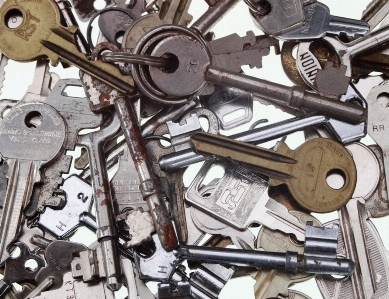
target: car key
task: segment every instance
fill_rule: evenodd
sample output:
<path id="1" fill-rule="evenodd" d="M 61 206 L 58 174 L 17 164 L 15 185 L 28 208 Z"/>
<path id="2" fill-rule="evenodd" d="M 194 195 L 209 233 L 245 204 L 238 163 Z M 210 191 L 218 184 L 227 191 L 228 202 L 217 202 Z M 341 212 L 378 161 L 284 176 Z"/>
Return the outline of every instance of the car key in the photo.
<path id="1" fill-rule="evenodd" d="M 39 2 L 18 2 L 17 6 L 14 3 L 8 2 L 1 6 L 0 11 L 3 18 L 0 27 L 1 34 L 0 35 L 3 41 L 0 47 L 0 51 L 9 58 L 18 61 L 25 62 L 32 61 L 40 57 L 45 56 L 49 57 L 51 62 L 54 66 L 58 64 L 59 59 L 67 63 L 75 66 L 113 87 L 124 92 L 132 93 L 134 84 L 131 77 L 122 75 L 116 67 L 100 61 L 91 61 L 87 59 L 86 55 L 78 51 L 75 41 L 74 34 L 77 32 L 78 28 L 74 26 L 70 27 L 63 27 L 60 23 L 60 13 L 57 3 L 53 0 L 46 0 Z M 10 21 L 15 14 L 23 16 L 23 20 L 15 29 Z"/>
<path id="2" fill-rule="evenodd" d="M 304 12 L 306 16 L 305 22 L 299 27 L 278 35 L 277 38 L 289 41 L 294 40 L 298 41 L 307 39 L 311 40 L 320 38 L 326 35 L 336 35 L 338 36 L 342 34 L 350 38 L 354 38 L 358 36 L 363 36 L 369 32 L 370 26 L 364 21 L 345 18 L 330 15 L 330 11 L 327 6 L 319 2 L 315 2 L 308 5 L 304 6 Z"/>
<path id="3" fill-rule="evenodd" d="M 48 105 L 41 103 L 26 103 L 14 107 L 5 117 L 0 124 L 0 153 L 9 166 L 8 180 L 8 186 L 1 219 L 0 258 L 3 262 L 8 255 L 7 246 L 16 238 L 24 219 L 23 211 L 30 199 L 34 183 L 39 182 L 40 178 L 39 169 L 46 164 L 54 160 L 63 147 L 66 135 L 66 126 L 62 117 L 55 109 Z"/>
<path id="4" fill-rule="evenodd" d="M 270 176 L 269 185 L 274 185 L 287 184 L 293 196 L 300 205 L 309 210 L 322 213 L 337 210 L 347 202 L 351 197 L 355 189 L 357 176 L 355 164 L 349 152 L 340 144 L 330 139 L 313 139 L 308 141 L 292 152 L 285 143 L 281 142 L 277 143 L 277 152 L 261 148 L 228 138 L 202 132 L 192 136 L 192 141 L 198 151 L 225 157 L 229 157 L 235 160 L 259 168 L 254 168 L 257 172 Z M 344 185 L 339 189 L 334 189 L 329 186 L 326 180 L 327 175 L 332 172 L 339 172 L 344 179 Z M 299 184 L 304 181 L 303 185 Z"/>
<path id="5" fill-rule="evenodd" d="M 185 195 L 186 200 L 197 208 L 203 211 L 211 217 L 215 217 L 219 220 L 230 225 L 239 230 L 246 230 L 248 225 L 255 223 L 259 223 L 272 229 L 279 230 L 289 234 L 294 234 L 298 240 L 304 241 L 305 233 L 304 225 L 299 222 L 298 219 L 289 214 L 286 207 L 276 202 L 268 196 L 268 184 L 261 178 L 238 164 L 225 159 L 218 161 L 207 161 L 189 187 Z M 201 192 L 200 188 L 207 173 L 215 166 L 223 167 L 225 174 L 219 181 L 212 192 Z M 250 233 L 246 232 L 247 237 L 243 239 L 239 235 L 232 240 L 241 243 L 240 240 L 250 240 Z M 222 227 L 223 222 L 218 225 Z M 236 234 L 230 230 L 229 233 Z"/>

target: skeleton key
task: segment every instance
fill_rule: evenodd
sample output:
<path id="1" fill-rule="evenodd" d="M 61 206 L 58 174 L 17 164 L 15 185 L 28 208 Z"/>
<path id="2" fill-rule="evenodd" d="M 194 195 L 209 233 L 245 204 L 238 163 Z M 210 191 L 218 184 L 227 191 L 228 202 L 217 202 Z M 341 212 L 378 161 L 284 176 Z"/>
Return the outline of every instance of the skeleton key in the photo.
<path id="1" fill-rule="evenodd" d="M 35 60 L 42 56 L 46 56 L 50 58 L 52 65 L 57 65 L 60 60 L 77 67 L 113 87 L 124 92 L 132 93 L 134 84 L 131 77 L 127 76 L 123 76 L 115 66 L 99 61 L 94 61 L 88 60 L 86 55 L 78 51 L 75 41 L 75 34 L 78 30 L 78 27 L 63 27 L 60 23 L 60 12 L 57 3 L 53 0 L 44 0 L 40 2 L 19 2 L 16 4 L 10 1 L 6 2 L 0 9 L 0 13 L 2 20 L 0 27 L 1 31 L 0 35 L 3 42 L 1 43 L 0 50 L 9 58 L 17 61 L 26 62 Z M 22 22 L 15 29 L 9 21 L 15 13 L 22 16 Z"/>
<path id="2" fill-rule="evenodd" d="M 15 106 L 0 123 L 0 152 L 2 156 L 7 162 L 9 166 L 9 178 L 8 187 L 1 220 L 1 232 L 0 246 L 1 262 L 8 256 L 7 247 L 17 236 L 20 226 L 24 220 L 23 211 L 31 196 L 34 183 L 40 181 L 40 176 L 39 169 L 44 165 L 55 159 L 63 147 L 65 139 L 66 126 L 62 117 L 55 109 L 48 105 L 41 103 L 28 103 Z"/>
<path id="3" fill-rule="evenodd" d="M 142 36 L 153 28 L 159 26 L 169 24 L 181 25 L 185 26 L 189 24 L 192 20 L 192 16 L 188 12 L 188 10 L 192 0 L 173 0 L 169 1 L 164 1 L 158 13 L 148 14 L 134 21 L 130 28 L 127 29 L 123 38 L 123 48 L 135 48 L 135 46 L 138 41 Z"/>
<path id="4" fill-rule="evenodd" d="M 59 210 L 48 207 L 46 208 L 44 213 L 40 215 L 38 223 L 41 227 L 50 232 L 58 238 L 62 238 L 73 232 L 79 225 L 79 217 L 84 212 L 89 212 L 92 204 L 92 189 L 90 185 L 74 174 L 66 179 L 61 189 L 65 190 L 67 201 L 65 207 Z"/>
<path id="5" fill-rule="evenodd" d="M 214 161 L 207 161 L 189 187 L 186 193 L 185 198 L 197 208 L 205 212 L 210 216 L 215 217 L 239 230 L 246 230 L 247 226 L 253 223 L 259 223 L 272 229 L 279 230 L 289 234 L 294 234 L 298 240 L 304 241 L 305 233 L 304 226 L 293 216 L 289 214 L 286 207 L 278 203 L 268 196 L 268 185 L 263 179 L 239 165 L 228 160 L 221 160 L 216 162 Z M 218 182 L 213 192 L 200 192 L 204 179 L 209 171 L 216 165 L 223 167 L 225 174 Z M 245 236 L 245 240 L 250 239 Z M 240 243 L 239 239 L 234 239 Z"/>
<path id="6" fill-rule="evenodd" d="M 120 289 L 121 285 L 120 263 L 117 252 L 117 230 L 115 224 L 110 186 L 103 152 L 103 146 L 111 137 L 116 135 L 120 128 L 120 121 L 115 114 L 110 125 L 99 131 L 90 133 L 85 135 L 79 135 L 77 144 L 86 147 L 88 151 L 91 171 L 92 185 L 94 191 L 94 195 L 97 223 L 97 237 L 103 249 L 103 257 L 108 287 L 112 290 L 116 290 Z"/>
<path id="7" fill-rule="evenodd" d="M 235 160 L 249 165 L 258 167 L 255 171 L 270 176 L 269 185 L 276 185 L 287 184 L 291 193 L 298 203 L 308 210 L 322 213 L 336 210 L 343 206 L 351 197 L 355 189 L 357 176 L 355 164 L 349 152 L 340 144 L 330 139 L 311 139 L 292 152 L 285 143 L 279 142 L 277 146 L 277 153 L 228 138 L 202 132 L 194 135 L 192 141 L 198 151 L 225 157 L 229 157 Z M 326 181 L 328 173 L 337 172 L 345 179 L 342 187 L 338 189 L 331 188 Z"/>
<path id="8" fill-rule="evenodd" d="M 151 53 L 152 56 L 162 56 L 166 53 L 170 53 L 175 56 L 178 61 L 172 71 L 165 71 L 159 67 L 151 66 L 146 69 L 139 65 L 134 65 L 132 74 L 135 82 L 141 91 L 150 98 L 160 103 L 177 104 L 186 103 L 188 98 L 192 99 L 206 90 L 209 83 L 238 88 L 258 96 L 268 103 L 274 104 L 278 107 L 285 107 L 310 112 L 315 111 L 319 113 L 353 123 L 359 123 L 365 119 L 365 109 L 352 104 L 335 101 L 330 97 L 307 92 L 302 87 L 288 87 L 217 67 L 212 64 L 212 55 L 208 44 L 199 36 L 187 28 L 172 25 L 158 27 L 143 36 L 134 50 L 135 54 Z M 175 88 L 175 83 L 180 81 L 180 89 Z M 155 41 L 151 47 L 151 40 Z M 149 75 L 145 75 L 146 71 Z"/>
<path id="9" fill-rule="evenodd" d="M 270 271 L 260 270 L 255 277 L 256 282 L 254 286 L 254 291 L 256 299 L 277 297 L 279 295 L 288 296 L 288 287 L 295 283 L 305 281 L 313 277 L 313 275 L 300 273 L 296 274 L 288 274 L 272 270 Z M 291 251 L 302 253 L 304 248 L 303 245 L 298 243 L 287 235 L 279 231 L 273 231 L 266 227 L 262 227 L 258 234 L 256 242 L 256 248 L 262 248 L 266 251 L 282 252 Z M 305 225 L 307 221 L 313 221 L 315 226 L 322 226 L 322 224 L 314 217 L 306 213 L 298 211 L 290 211 L 290 213 L 298 219 L 301 224 Z"/>

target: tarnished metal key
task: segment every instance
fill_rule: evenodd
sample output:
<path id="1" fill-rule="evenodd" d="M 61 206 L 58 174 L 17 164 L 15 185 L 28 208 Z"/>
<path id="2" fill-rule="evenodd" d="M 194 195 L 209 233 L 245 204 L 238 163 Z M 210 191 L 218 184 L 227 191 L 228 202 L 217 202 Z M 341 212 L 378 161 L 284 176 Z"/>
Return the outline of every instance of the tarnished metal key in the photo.
<path id="1" fill-rule="evenodd" d="M 24 216 L 23 211 L 30 199 L 33 189 L 34 183 L 41 181 L 39 169 L 46 164 L 55 159 L 62 149 L 66 136 L 66 126 L 62 117 L 55 109 L 48 105 L 41 103 L 26 103 L 14 107 L 6 116 L 0 124 L 0 154 L 6 160 L 9 167 L 8 178 L 9 178 L 7 191 L 4 204 L 0 227 L 1 232 L 0 243 L 0 261 L 3 262 L 9 255 L 7 248 L 16 237 L 24 221 Z"/>
<path id="2" fill-rule="evenodd" d="M 132 92 L 134 84 L 131 76 L 123 76 L 120 72 L 118 68 L 110 64 L 99 61 L 89 61 L 86 55 L 77 50 L 75 35 L 78 31 L 78 27 L 73 26 L 69 27 L 65 27 L 60 24 L 60 11 L 57 3 L 53 0 L 44 0 L 39 2 L 31 1 L 17 1 L 19 2 L 7 1 L 0 9 L 0 14 L 2 18 L 0 28 L 0 38 L 2 41 L 0 47 L 0 51 L 9 58 L 21 62 L 26 62 L 35 60 L 42 56 L 46 56 L 50 58 L 52 65 L 57 65 L 60 60 L 77 67 L 113 87 L 124 92 Z M 19 23 L 12 23 L 11 20 L 16 16 L 22 16 Z"/>
<path id="3" fill-rule="evenodd" d="M 225 157 L 229 157 L 235 160 L 255 167 L 255 171 L 270 176 L 269 185 L 287 184 L 293 196 L 300 205 L 309 210 L 322 213 L 336 210 L 343 206 L 351 197 L 355 189 L 357 176 L 355 164 L 350 154 L 341 144 L 329 139 L 313 139 L 306 142 L 294 151 L 290 150 L 284 142 L 278 143 L 276 152 L 251 145 L 228 138 L 207 133 L 197 133 L 191 138 L 193 143 L 198 151 Z M 330 173 L 339 173 L 344 179 L 343 186 L 338 189 L 332 189 L 326 180 Z"/>

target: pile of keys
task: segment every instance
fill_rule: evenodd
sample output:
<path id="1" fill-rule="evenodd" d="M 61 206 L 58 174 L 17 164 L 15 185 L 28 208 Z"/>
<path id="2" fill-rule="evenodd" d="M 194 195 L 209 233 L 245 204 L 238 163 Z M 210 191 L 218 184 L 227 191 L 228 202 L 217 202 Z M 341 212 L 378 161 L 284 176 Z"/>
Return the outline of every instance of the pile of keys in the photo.
<path id="1" fill-rule="evenodd" d="M 0 2 L 0 90 L 3 84 L 7 62 L 36 62 L 34 79 L 22 99 L 0 99 L 0 273 L 0 298 L 71 299 L 79 298 L 180 299 L 217 299 L 227 283 L 245 277 L 252 279 L 254 290 L 240 290 L 257 298 L 311 298 L 289 287 L 308 280 L 315 281 L 324 299 L 351 298 L 360 299 L 389 298 L 389 255 L 371 219 L 388 215 L 389 149 L 387 140 L 389 96 L 388 22 L 389 2 L 382 0 L 372 0 L 359 20 L 333 16 L 326 4 L 313 0 L 205 0 L 208 8 L 197 20 L 188 11 L 204 0 L 104 0 L 107 7 L 98 10 L 93 0 L 7 0 Z M 239 4 L 243 6 L 262 36 L 249 31 L 243 36 L 234 33 L 218 38 L 211 30 Z M 262 68 L 262 62 L 272 55 L 280 59 L 284 72 L 295 85 L 291 87 L 243 73 L 248 68 Z M 268 124 L 262 119 L 255 119 L 254 103 L 261 106 L 271 105 L 289 114 L 289 119 Z M 78 70 L 79 77 L 62 79 L 49 68 L 58 65 Z M 286 143 L 286 135 L 302 131 L 305 141 L 292 150 Z M 73 237 L 82 229 L 89 230 L 97 240 L 90 245 L 86 239 L 76 242 Z M 334 212 L 337 219 L 323 223 L 315 216 Z M 81 98 L 69 94 L 68 90 L 74 86 L 83 90 Z M 376 144 L 366 145 L 360 141 L 368 135 Z M 85 35 L 78 25 L 79 20 L 88 24 Z M 77 148 L 82 148 L 76 158 L 69 154 Z M 264 143 L 278 141 L 269 148 Z M 250 123 L 250 130 L 241 128 Z"/>

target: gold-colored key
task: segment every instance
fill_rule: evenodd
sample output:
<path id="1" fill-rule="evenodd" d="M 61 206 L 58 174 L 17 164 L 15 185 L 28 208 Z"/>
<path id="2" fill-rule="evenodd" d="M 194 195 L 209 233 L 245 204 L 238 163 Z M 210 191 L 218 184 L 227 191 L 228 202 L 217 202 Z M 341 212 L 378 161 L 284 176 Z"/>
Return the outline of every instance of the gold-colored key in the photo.
<path id="1" fill-rule="evenodd" d="M 352 196 L 356 185 L 357 175 L 355 164 L 348 150 L 334 140 L 322 138 L 310 139 L 295 150 L 291 150 L 283 141 L 278 143 L 276 152 L 232 139 L 207 133 L 198 133 L 191 138 L 194 145 L 198 151 L 224 157 L 229 157 L 235 160 L 255 167 L 255 170 L 270 177 L 269 184 L 274 186 L 286 184 L 296 201 L 303 207 L 310 211 L 322 213 L 334 211 L 345 205 Z M 331 175 L 340 175 L 344 181 L 343 186 L 330 186 L 327 180 Z"/>
<path id="2" fill-rule="evenodd" d="M 0 7 L 0 51 L 5 55 L 11 59 L 22 62 L 27 62 L 35 60 L 43 56 L 48 56 L 54 66 L 58 64 L 59 59 L 67 63 L 75 66 L 79 68 L 120 91 L 129 93 L 133 91 L 134 83 L 132 77 L 128 76 L 124 76 L 120 73 L 119 69 L 112 65 L 101 61 L 94 61 L 88 60 L 87 56 L 78 51 L 75 41 L 75 34 L 79 28 L 75 26 L 65 27 L 60 24 L 60 10 L 54 0 L 8 0 Z"/>

